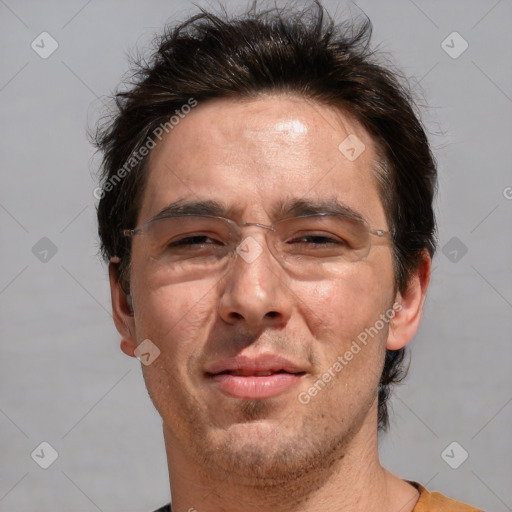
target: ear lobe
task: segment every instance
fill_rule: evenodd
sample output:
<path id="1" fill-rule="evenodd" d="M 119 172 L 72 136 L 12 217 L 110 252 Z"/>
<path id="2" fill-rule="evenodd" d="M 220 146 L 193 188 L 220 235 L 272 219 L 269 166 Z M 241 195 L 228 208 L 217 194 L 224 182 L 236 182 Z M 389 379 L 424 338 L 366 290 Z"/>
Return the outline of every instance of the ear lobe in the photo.
<path id="1" fill-rule="evenodd" d="M 393 308 L 396 312 L 390 323 L 386 348 L 389 350 L 398 350 L 404 347 L 411 341 L 419 326 L 431 272 L 431 258 L 428 251 L 424 250 L 421 261 L 416 271 L 411 278 L 407 289 L 402 295 L 399 291 L 396 296 Z"/>
<path id="2" fill-rule="evenodd" d="M 135 331 L 134 315 L 131 296 L 126 294 L 123 290 L 119 281 L 118 266 L 118 261 L 112 260 L 109 264 L 109 276 L 113 317 L 115 325 L 121 337 L 120 348 L 126 354 L 132 357 L 136 357 L 134 351 L 137 346 Z"/>

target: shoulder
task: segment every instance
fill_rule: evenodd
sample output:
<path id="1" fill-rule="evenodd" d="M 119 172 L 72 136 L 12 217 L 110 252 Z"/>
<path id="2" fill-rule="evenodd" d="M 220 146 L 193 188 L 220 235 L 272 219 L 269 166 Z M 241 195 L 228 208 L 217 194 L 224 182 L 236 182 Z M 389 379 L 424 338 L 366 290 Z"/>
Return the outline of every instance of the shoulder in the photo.
<path id="1" fill-rule="evenodd" d="M 445 496 L 438 492 L 430 492 L 424 487 L 422 485 L 415 482 L 408 482 L 412 485 L 417 488 L 420 493 L 419 499 L 413 511 L 414 512 L 482 512 L 481 510 L 458 501 L 456 501 Z"/>

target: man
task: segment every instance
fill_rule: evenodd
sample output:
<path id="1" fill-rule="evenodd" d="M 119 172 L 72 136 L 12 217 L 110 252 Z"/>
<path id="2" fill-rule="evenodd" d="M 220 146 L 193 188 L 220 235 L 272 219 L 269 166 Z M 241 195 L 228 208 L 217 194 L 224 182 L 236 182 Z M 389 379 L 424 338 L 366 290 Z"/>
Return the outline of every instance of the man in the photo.
<path id="1" fill-rule="evenodd" d="M 274 9 L 227 20 L 204 11 L 163 35 L 152 59 L 137 71 L 132 89 L 117 94 L 118 113 L 98 134 L 97 144 L 104 153 L 103 176 L 98 215 L 103 254 L 109 262 L 113 315 L 124 353 L 140 358 L 149 395 L 162 418 L 174 512 L 271 511 L 470 511 L 474 509 L 394 476 L 379 464 L 377 430 L 386 428 L 389 386 L 404 377 L 404 349 L 418 329 L 435 249 L 435 222 L 432 205 L 436 184 L 436 167 L 424 130 L 416 117 L 406 88 L 374 59 L 368 45 L 372 26 L 368 20 L 357 29 L 325 20 L 323 7 L 316 4 L 304 12 Z"/>

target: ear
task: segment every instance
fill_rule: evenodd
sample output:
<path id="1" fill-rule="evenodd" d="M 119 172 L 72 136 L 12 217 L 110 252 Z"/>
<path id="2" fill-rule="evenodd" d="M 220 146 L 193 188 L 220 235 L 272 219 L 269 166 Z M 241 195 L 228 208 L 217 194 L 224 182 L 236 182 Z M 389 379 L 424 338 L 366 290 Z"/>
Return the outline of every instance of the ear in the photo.
<path id="1" fill-rule="evenodd" d="M 117 258 L 113 258 L 109 264 L 109 274 L 111 294 L 112 309 L 114 322 L 118 331 L 121 336 L 120 348 L 126 354 L 132 357 L 136 357 L 134 351 L 137 346 L 135 331 L 134 315 L 131 303 L 131 297 L 124 292 L 119 281 L 118 262 Z"/>
<path id="2" fill-rule="evenodd" d="M 421 261 L 416 271 L 411 278 L 407 289 L 403 294 L 397 293 L 393 307 L 396 313 L 390 322 L 390 326 L 386 346 L 387 350 L 397 350 L 406 346 L 412 339 L 418 329 L 422 313 L 428 285 L 430 280 L 431 268 L 431 258 L 428 251 L 424 250 Z"/>

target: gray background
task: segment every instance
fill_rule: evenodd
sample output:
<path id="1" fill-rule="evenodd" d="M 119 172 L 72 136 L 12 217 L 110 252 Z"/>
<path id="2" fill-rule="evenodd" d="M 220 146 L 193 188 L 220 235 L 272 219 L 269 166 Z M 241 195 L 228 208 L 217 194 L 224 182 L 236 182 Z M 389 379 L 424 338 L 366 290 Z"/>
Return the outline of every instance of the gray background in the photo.
<path id="1" fill-rule="evenodd" d="M 0 511 L 149 511 L 169 500 L 168 479 L 160 421 L 146 394 L 138 361 L 125 357 L 118 348 L 119 338 L 112 323 L 106 269 L 97 256 L 94 188 L 97 163 L 86 137 L 86 127 L 97 121 L 104 97 L 112 91 L 128 68 L 125 52 L 144 46 L 166 21 L 196 10 L 189 1 L 30 1 L 0 0 L 0 150 L 2 185 L 0 192 L 1 253 L 0 292 L 1 348 L 0 375 Z M 430 108 L 423 113 L 439 163 L 440 185 L 437 203 L 440 244 L 422 326 L 413 343 L 410 376 L 394 397 L 391 432 L 382 438 L 383 463 L 400 475 L 488 510 L 512 510 L 512 371 L 511 316 L 512 301 L 511 242 L 512 192 L 512 65 L 511 0 L 450 1 L 398 0 L 391 2 L 359 1 L 348 9 L 356 16 L 361 7 L 374 22 L 374 39 L 404 71 Z M 48 31 L 60 46 L 54 54 L 43 60 L 30 46 L 42 31 Z M 30 456 L 42 441 L 48 441 L 60 455 L 45 471 Z M 454 440 L 470 455 L 457 470 L 448 465 L 440 454 Z M 440 44 L 455 30 L 470 44 L 459 58 L 450 57 Z M 58 252 L 41 253 L 47 241 L 33 248 L 43 236 L 51 240 Z M 452 53 L 461 49 L 462 40 L 447 39 Z M 463 452 L 457 447 L 451 454 L 451 463 L 459 461 Z M 324 1 L 331 12 L 342 4 Z M 241 1 L 226 1 L 227 6 L 241 6 Z"/>

